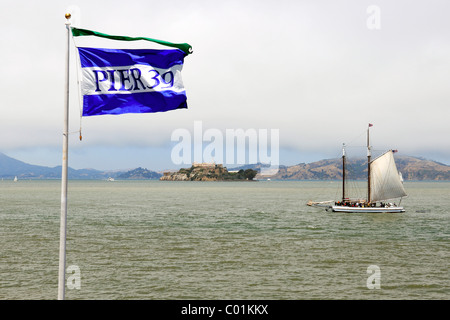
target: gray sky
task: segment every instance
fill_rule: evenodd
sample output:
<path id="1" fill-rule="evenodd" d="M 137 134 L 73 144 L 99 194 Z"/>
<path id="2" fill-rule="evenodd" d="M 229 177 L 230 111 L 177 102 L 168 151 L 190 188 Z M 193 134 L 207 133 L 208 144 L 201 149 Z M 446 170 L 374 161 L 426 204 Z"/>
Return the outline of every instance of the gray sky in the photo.
<path id="1" fill-rule="evenodd" d="M 29 163 L 52 166 L 60 165 L 61 157 L 64 93 L 65 13 L 69 8 L 73 14 L 72 22 L 76 26 L 115 35 L 144 36 L 175 42 L 187 42 L 193 46 L 194 53 L 186 58 L 182 74 L 188 98 L 189 109 L 156 114 L 139 114 L 87 117 L 82 119 L 83 141 L 78 141 L 78 133 L 71 134 L 69 166 L 76 168 L 119 169 L 140 166 L 158 170 L 173 167 L 170 156 L 172 146 L 171 133 L 178 128 L 185 128 L 193 133 L 194 121 L 202 121 L 203 129 L 215 128 L 225 133 L 225 129 L 280 129 L 280 163 L 289 165 L 339 156 L 342 142 L 364 146 L 366 125 L 373 122 L 372 143 L 375 149 L 395 148 L 403 155 L 420 156 L 450 164 L 449 114 L 450 94 L 450 1 L 396 1 L 333 0 L 325 1 L 248 1 L 179 0 L 156 1 L 85 1 L 69 2 L 58 0 L 34 1 L 29 0 L 1 1 L 0 19 L 2 75 L 1 80 L 0 151 Z M 77 131 L 80 125 L 75 53 L 72 45 L 70 131 Z M 366 23 L 379 17 L 379 29 L 370 29 Z M 371 5 L 379 7 L 379 16 L 368 10 Z"/>

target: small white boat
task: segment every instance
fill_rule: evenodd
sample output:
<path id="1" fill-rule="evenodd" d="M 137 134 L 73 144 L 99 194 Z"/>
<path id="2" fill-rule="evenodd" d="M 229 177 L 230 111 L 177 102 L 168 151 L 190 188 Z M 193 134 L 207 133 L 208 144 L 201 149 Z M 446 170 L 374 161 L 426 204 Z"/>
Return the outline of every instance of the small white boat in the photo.
<path id="1" fill-rule="evenodd" d="M 310 201 L 309 200 L 307 204 L 308 206 L 321 207 L 326 207 L 328 208 L 333 201 L 334 203 L 334 200 L 324 201 L 319 202 L 315 202 L 311 200 Z"/>
<path id="2" fill-rule="evenodd" d="M 18 179 L 16 175 L 13 181 L 16 182 L 18 181 Z"/>

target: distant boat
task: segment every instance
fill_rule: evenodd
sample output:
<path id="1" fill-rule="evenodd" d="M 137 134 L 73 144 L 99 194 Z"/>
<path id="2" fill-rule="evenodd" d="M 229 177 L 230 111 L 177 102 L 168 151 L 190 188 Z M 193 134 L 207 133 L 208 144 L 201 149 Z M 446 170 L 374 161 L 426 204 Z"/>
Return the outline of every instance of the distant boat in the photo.
<path id="1" fill-rule="evenodd" d="M 115 179 L 111 177 L 110 177 L 106 180 L 109 181 L 115 181 Z"/>
<path id="2" fill-rule="evenodd" d="M 18 181 L 18 179 L 16 175 L 13 181 L 16 182 Z"/>
<path id="3" fill-rule="evenodd" d="M 342 174 L 342 199 L 331 204 L 333 201 L 325 201 L 317 202 L 309 201 L 306 205 L 313 206 L 326 207 L 326 210 L 330 210 L 334 212 L 348 212 L 353 213 L 357 212 L 370 213 L 384 213 L 405 212 L 404 208 L 390 201 L 407 196 L 406 192 L 403 186 L 403 180 L 401 174 L 397 170 L 393 154 L 398 150 L 388 150 L 380 156 L 371 161 L 371 149 L 369 137 L 369 130 L 372 125 L 370 124 L 367 130 L 368 172 L 367 180 L 368 190 L 366 199 L 350 199 L 346 194 L 345 186 L 346 184 L 346 160 L 345 143 L 343 147 L 342 163 L 343 167 Z"/>

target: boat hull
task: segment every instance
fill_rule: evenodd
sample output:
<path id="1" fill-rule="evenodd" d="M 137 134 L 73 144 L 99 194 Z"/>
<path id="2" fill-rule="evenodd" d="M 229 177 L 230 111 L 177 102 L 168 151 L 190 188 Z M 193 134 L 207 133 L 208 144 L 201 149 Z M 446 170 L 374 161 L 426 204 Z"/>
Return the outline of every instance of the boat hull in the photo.
<path id="1" fill-rule="evenodd" d="M 331 206 L 331 210 L 334 212 L 338 212 L 359 213 L 396 213 L 405 212 L 405 209 L 402 207 L 359 207 L 339 206 Z"/>

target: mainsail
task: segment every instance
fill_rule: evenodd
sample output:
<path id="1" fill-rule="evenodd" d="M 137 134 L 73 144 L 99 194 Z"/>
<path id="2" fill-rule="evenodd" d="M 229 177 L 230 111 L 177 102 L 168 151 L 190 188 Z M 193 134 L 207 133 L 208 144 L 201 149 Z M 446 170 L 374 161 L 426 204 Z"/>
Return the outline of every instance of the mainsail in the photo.
<path id="1" fill-rule="evenodd" d="M 392 149 L 374 160 L 370 164 L 370 201 L 373 202 L 403 197 L 407 195 L 402 183 L 402 178 L 397 169 L 394 159 Z"/>

